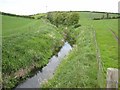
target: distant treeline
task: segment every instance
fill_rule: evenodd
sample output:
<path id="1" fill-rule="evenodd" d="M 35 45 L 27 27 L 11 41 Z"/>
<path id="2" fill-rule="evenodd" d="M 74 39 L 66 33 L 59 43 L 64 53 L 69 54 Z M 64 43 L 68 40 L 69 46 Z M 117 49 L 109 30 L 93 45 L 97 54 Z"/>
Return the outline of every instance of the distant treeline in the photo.
<path id="1" fill-rule="evenodd" d="M 48 12 L 47 14 L 47 18 L 50 22 L 58 27 L 60 25 L 68 25 L 66 26 L 74 25 L 78 24 L 79 20 L 79 13 L 70 11 L 66 12 L 62 11 L 56 11 L 52 12 Z"/>
<path id="2" fill-rule="evenodd" d="M 108 12 L 103 12 L 95 11 L 91 11 L 89 12 L 96 13 L 102 13 L 107 14 L 105 13 L 112 14 L 118 14 L 119 16 L 120 13 L 116 13 Z"/>
<path id="3" fill-rule="evenodd" d="M 34 17 L 32 17 L 29 15 L 19 15 L 8 13 L 0 12 L 0 14 L 9 16 L 20 17 L 25 18 L 34 19 Z"/>
<path id="4" fill-rule="evenodd" d="M 50 11 L 53 12 L 85 12 L 98 13 L 103 13 L 116 14 L 120 14 L 120 13 L 115 13 L 109 12 L 105 12 L 93 11 Z"/>
<path id="5" fill-rule="evenodd" d="M 120 13 L 116 13 L 104 12 L 99 12 L 93 11 L 93 13 L 101 13 L 106 14 L 107 17 L 104 16 L 104 15 L 98 18 L 93 18 L 93 20 L 97 20 L 108 19 L 119 19 L 120 17 Z M 115 15 L 117 16 L 111 16 L 111 14 Z"/>
<path id="6" fill-rule="evenodd" d="M 119 13 L 118 15 L 117 13 L 116 16 L 114 16 L 108 15 L 111 13 L 106 13 L 106 18 L 104 15 L 98 18 L 97 17 L 93 18 L 93 20 L 97 20 L 108 19 L 119 19 L 120 17 Z"/>
<path id="7" fill-rule="evenodd" d="M 70 12 L 86 12 L 97 13 L 101 13 L 106 14 L 107 13 L 112 14 L 116 14 L 120 15 L 120 13 L 118 13 L 106 12 L 94 11 L 67 11 Z M 56 12 L 57 12 L 57 11 L 56 10 Z"/>
<path id="8" fill-rule="evenodd" d="M 119 19 L 120 17 L 120 16 L 115 17 L 115 16 L 111 17 L 105 18 L 100 17 L 102 18 L 93 18 L 93 20 L 98 20 L 109 19 Z"/>

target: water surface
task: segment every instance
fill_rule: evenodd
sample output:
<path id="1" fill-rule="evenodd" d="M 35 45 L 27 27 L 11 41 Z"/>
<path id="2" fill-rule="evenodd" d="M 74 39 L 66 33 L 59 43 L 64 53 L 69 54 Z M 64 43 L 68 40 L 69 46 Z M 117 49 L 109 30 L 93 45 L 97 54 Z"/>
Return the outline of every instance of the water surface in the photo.
<path id="1" fill-rule="evenodd" d="M 72 50 L 72 48 L 68 42 L 65 42 L 64 46 L 62 47 L 58 54 L 58 56 L 54 56 L 50 59 L 48 64 L 43 68 L 42 67 L 42 71 L 38 71 L 38 73 L 33 76 L 34 77 L 29 78 L 23 83 L 17 86 L 16 89 L 19 88 L 40 88 L 41 84 L 51 78 L 52 78 L 57 67 L 66 55 L 69 55 L 67 54 L 71 51 L 69 50 Z"/>

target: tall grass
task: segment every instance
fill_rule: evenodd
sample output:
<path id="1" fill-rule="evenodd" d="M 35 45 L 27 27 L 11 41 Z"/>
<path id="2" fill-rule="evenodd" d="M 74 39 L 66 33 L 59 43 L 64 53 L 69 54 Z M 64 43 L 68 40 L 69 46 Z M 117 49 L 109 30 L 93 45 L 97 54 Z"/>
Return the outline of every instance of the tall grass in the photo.
<path id="1" fill-rule="evenodd" d="M 63 41 L 63 36 L 59 33 L 57 28 L 52 25 L 45 20 L 43 19 L 38 20 L 30 19 L 15 17 L 7 16 L 3 16 L 3 34 L 2 57 L 2 65 L 3 83 L 3 87 L 7 88 L 11 88 L 15 86 L 19 81 L 19 78 L 24 78 L 31 70 L 32 69 L 37 68 L 35 69 L 42 67 L 47 64 L 52 55 L 58 50 L 55 50 L 60 48 L 63 44 L 62 39 Z M 21 72 L 18 72 L 22 69 L 26 71 L 20 73 L 25 74 L 24 76 L 17 75 Z M 18 74 L 15 74 L 16 73 Z"/>
<path id="2" fill-rule="evenodd" d="M 76 35 L 76 42 L 74 46 L 72 51 L 70 53 L 62 62 L 56 71 L 54 77 L 47 82 L 43 84 L 43 88 L 90 88 L 97 87 L 97 64 L 95 48 L 94 44 L 93 31 L 89 29 L 86 27 L 82 27 L 80 28 L 74 29 L 72 33 L 76 32 L 79 35 Z"/>

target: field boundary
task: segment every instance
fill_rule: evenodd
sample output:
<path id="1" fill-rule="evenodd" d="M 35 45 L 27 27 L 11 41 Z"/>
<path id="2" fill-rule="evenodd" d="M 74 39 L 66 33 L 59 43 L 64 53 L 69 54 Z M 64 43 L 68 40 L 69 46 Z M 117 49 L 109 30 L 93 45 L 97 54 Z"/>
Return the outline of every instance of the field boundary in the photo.
<path id="1" fill-rule="evenodd" d="M 97 75 L 98 82 L 98 86 L 101 88 L 105 88 L 105 83 L 106 83 L 105 79 L 106 75 L 105 72 L 106 72 L 103 66 L 104 66 L 102 61 L 101 58 L 100 50 L 98 46 L 96 35 L 96 31 L 94 30 L 93 29 L 94 41 L 96 49 L 96 56 L 98 67 L 98 77 Z"/>
<path id="2" fill-rule="evenodd" d="M 0 27 L 0 90 L 2 89 L 2 15 L 0 15 L 0 24 L 1 22 Z"/>

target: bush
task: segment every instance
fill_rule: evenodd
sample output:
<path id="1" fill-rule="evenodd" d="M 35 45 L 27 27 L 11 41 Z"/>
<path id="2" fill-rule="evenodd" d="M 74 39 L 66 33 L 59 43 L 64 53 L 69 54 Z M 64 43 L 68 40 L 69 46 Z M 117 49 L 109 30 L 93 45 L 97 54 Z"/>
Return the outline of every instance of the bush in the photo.
<path id="1" fill-rule="evenodd" d="M 60 25 L 68 25 L 68 26 L 77 24 L 79 21 L 79 14 L 75 12 L 50 12 L 48 13 L 47 14 L 47 20 L 48 18 L 50 22 L 58 27 Z"/>
<path id="2" fill-rule="evenodd" d="M 68 25 L 74 25 L 78 23 L 79 21 L 79 15 L 80 14 L 73 12 L 69 14 L 68 17 Z"/>

